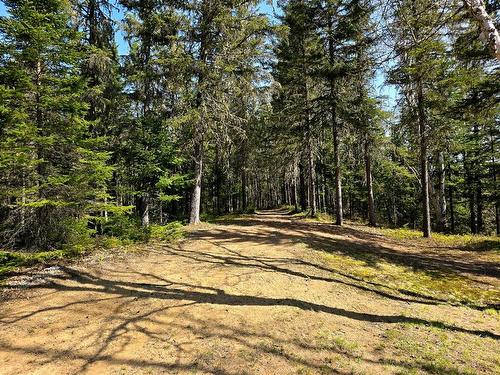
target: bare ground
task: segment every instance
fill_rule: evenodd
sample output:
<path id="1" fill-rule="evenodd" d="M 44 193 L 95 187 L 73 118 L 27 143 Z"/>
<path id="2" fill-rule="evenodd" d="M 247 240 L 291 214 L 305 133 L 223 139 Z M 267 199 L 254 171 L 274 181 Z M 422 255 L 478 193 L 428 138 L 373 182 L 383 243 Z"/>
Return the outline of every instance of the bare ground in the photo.
<path id="1" fill-rule="evenodd" d="M 0 374 L 70 374 L 83 373 L 106 374 L 206 373 L 227 374 L 362 374 L 495 374 L 500 373 L 499 345 L 500 319 L 496 309 L 485 309 L 485 305 L 498 303 L 495 299 L 465 306 L 458 302 L 448 303 L 446 296 L 418 291 L 384 282 L 382 264 L 389 264 L 413 272 L 424 272 L 434 278 L 451 277 L 492 296 L 499 295 L 499 263 L 482 254 L 411 246 L 351 227 L 344 228 L 297 220 L 278 211 L 269 211 L 239 219 L 192 228 L 187 240 L 175 245 L 163 244 L 150 245 L 141 252 L 94 257 L 82 263 L 52 268 L 24 287 L 17 286 L 14 278 L 4 289 L 0 309 Z M 328 257 L 331 253 L 347 262 L 359 261 L 381 273 L 375 281 L 354 275 L 337 263 L 334 268 Z"/>

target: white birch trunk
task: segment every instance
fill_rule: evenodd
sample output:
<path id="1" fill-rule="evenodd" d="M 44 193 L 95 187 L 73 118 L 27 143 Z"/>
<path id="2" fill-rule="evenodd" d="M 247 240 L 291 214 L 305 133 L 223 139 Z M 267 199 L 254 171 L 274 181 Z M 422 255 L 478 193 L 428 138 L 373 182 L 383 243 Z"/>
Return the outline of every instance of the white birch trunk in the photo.
<path id="1" fill-rule="evenodd" d="M 488 47 L 494 57 L 498 60 L 500 60 L 500 36 L 498 31 L 496 28 L 493 20 L 487 12 L 483 0 L 464 0 L 465 3 L 470 10 L 474 18 L 478 23 L 480 27 L 481 31 L 480 38 Z"/>

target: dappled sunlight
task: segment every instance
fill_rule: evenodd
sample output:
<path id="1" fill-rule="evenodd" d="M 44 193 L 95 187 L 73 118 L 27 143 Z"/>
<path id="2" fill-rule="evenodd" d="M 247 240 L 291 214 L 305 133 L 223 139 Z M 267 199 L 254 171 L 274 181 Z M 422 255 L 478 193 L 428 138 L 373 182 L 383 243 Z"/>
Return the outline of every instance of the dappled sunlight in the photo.
<path id="1" fill-rule="evenodd" d="M 48 274 L 40 284 L 25 287 L 28 300 L 6 300 L 0 318 L 0 326 L 5 333 L 0 340 L 0 359 L 5 362 L 9 372 L 24 372 L 31 363 L 46 371 L 58 371 L 63 366 L 71 373 L 126 371 L 144 373 L 161 371 L 239 374 L 246 372 L 285 373 L 305 371 L 339 373 L 350 373 L 353 368 L 372 373 L 391 372 L 412 367 L 449 369 L 461 374 L 453 364 L 453 350 L 443 349 L 442 358 L 426 359 L 421 357 L 423 348 L 415 347 L 412 354 L 420 359 L 416 363 L 401 353 L 401 344 L 390 332 L 395 330 L 411 336 L 416 329 L 424 335 L 438 334 L 451 340 L 462 340 L 472 347 L 488 342 L 491 347 L 500 337 L 499 321 L 484 314 L 481 306 L 460 307 L 445 298 L 419 293 L 350 273 L 351 269 L 337 264 L 333 268 L 319 254 L 342 256 L 347 264 L 352 260 L 384 272 L 388 252 L 405 254 L 389 242 L 377 243 L 377 237 L 362 239 L 355 229 L 333 227 L 298 221 L 279 212 L 265 213 L 191 230 L 188 239 L 177 244 L 155 244 L 116 263 L 96 263 L 89 266 L 61 266 L 58 273 Z M 442 259 L 443 274 L 457 272 L 456 266 Z M 487 366 L 486 352 L 480 359 L 481 366 Z M 401 260 L 396 259 L 393 265 L 408 265 Z"/>

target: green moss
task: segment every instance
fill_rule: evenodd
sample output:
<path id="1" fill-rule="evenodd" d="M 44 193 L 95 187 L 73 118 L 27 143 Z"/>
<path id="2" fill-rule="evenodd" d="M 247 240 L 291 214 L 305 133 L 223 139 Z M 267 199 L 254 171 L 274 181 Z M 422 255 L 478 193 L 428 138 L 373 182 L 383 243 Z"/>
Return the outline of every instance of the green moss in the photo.
<path id="1" fill-rule="evenodd" d="M 438 246 L 444 246 L 456 248 L 469 251 L 500 251 L 500 237 L 496 236 L 489 236 L 465 234 L 457 235 L 438 233 L 433 233 L 430 239 L 423 238 L 421 231 L 405 228 L 392 229 L 388 228 L 378 228 L 377 232 L 391 238 L 399 240 L 419 240 L 423 243 L 429 243 Z"/>
<path id="2" fill-rule="evenodd" d="M 485 369 L 492 368 L 498 356 L 495 351 L 495 346 L 492 339 L 490 344 L 484 342 L 484 338 L 467 336 L 436 329 L 432 327 L 416 326 L 405 324 L 399 324 L 384 333 L 385 347 L 390 349 L 393 355 L 397 356 L 398 360 L 389 360 L 394 366 L 403 367 L 396 373 L 403 374 L 426 373 L 452 375 L 466 375 L 478 373 L 478 369 Z M 476 369 L 470 367 L 473 362 Z M 473 361 L 470 354 L 473 353 Z"/>
<path id="3" fill-rule="evenodd" d="M 375 282 L 381 286 L 370 286 L 371 288 L 384 290 L 386 288 L 392 289 L 396 293 L 401 290 L 433 298 L 438 298 L 453 303 L 458 303 L 478 305 L 492 305 L 500 303 L 500 291 L 494 288 L 486 289 L 457 273 L 441 271 L 420 270 L 401 264 L 395 264 L 380 258 L 373 259 L 374 255 L 369 253 L 357 254 L 357 258 L 353 258 L 340 254 L 333 253 L 331 254 L 324 254 L 324 258 L 330 268 L 335 269 L 359 279 L 360 283 L 367 282 Z"/>
<path id="4" fill-rule="evenodd" d="M 201 214 L 200 218 L 202 222 L 214 223 L 235 220 L 243 218 L 246 213 L 234 212 L 236 213 L 231 213 L 222 215 L 218 215 L 211 213 L 205 213 Z"/>
<path id="5" fill-rule="evenodd" d="M 120 238 L 112 236 L 100 236 L 96 238 L 96 247 L 104 249 L 109 249 L 118 248 L 124 245 L 123 241 Z"/>

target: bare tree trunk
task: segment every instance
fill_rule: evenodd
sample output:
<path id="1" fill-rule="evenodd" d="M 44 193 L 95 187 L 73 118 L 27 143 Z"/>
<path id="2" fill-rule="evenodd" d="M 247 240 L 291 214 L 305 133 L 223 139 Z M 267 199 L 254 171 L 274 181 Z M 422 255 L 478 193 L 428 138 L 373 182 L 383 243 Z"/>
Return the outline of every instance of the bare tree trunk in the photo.
<path id="1" fill-rule="evenodd" d="M 215 185 L 216 209 L 216 214 L 220 216 L 222 213 L 221 207 L 222 207 L 221 191 L 222 177 L 221 168 L 220 164 L 221 164 L 219 153 L 219 147 L 216 147 L 215 154 L 215 158 L 214 175 L 215 179 L 214 183 Z"/>
<path id="2" fill-rule="evenodd" d="M 475 203 L 476 197 L 475 198 L 476 191 L 474 188 L 470 193 L 469 201 L 470 219 L 470 226 L 471 232 L 472 234 L 476 234 L 478 233 L 477 226 L 477 219 L 475 207 Z"/>
<path id="3" fill-rule="evenodd" d="M 483 230 L 483 205 L 482 186 L 481 175 L 475 164 L 472 173 L 473 187 L 474 191 L 473 193 L 474 201 L 476 212 L 476 224 L 475 222 L 476 232 L 474 233 L 481 233 Z M 474 139 L 476 143 L 477 142 L 475 151 L 474 152 L 474 163 L 480 163 L 481 157 L 481 151 L 479 131 L 479 125 L 476 123 L 474 123 L 473 128 Z"/>
<path id="4" fill-rule="evenodd" d="M 449 199 L 450 213 L 450 229 L 451 233 L 454 233 L 455 231 L 455 218 L 453 194 L 453 188 L 454 187 L 450 186 L 448 188 Z"/>
<path id="5" fill-rule="evenodd" d="M 139 198 L 138 196 L 138 206 L 141 222 L 142 227 L 146 227 L 149 226 L 149 197 L 147 193 L 143 193 Z"/>
<path id="6" fill-rule="evenodd" d="M 445 172 L 444 153 L 439 151 L 438 158 L 438 176 L 439 182 L 438 197 L 437 202 L 438 200 L 438 209 L 437 211 L 438 227 L 440 231 L 445 231 L 447 227 L 447 206 L 446 202 L 445 179 Z"/>
<path id="7" fill-rule="evenodd" d="M 364 147 L 365 170 L 366 176 L 367 191 L 368 211 L 368 221 L 370 226 L 376 226 L 376 218 L 374 198 L 373 190 L 373 186 L 371 166 L 371 161 L 370 142 L 367 135 L 365 138 Z"/>
<path id="8" fill-rule="evenodd" d="M 471 11 L 472 15 L 479 25 L 481 30 L 480 39 L 486 44 L 490 51 L 493 56 L 498 60 L 500 60 L 500 35 L 498 31 L 495 26 L 494 20 L 490 17 L 485 8 L 484 0 L 464 0 L 465 3 Z"/>
<path id="9" fill-rule="evenodd" d="M 475 195 L 476 199 L 477 215 L 477 233 L 479 233 L 483 232 L 484 228 L 483 211 L 483 198 L 481 181 L 479 176 L 476 172 L 476 179 L 477 177 L 476 186 L 476 191 Z"/>
<path id="10" fill-rule="evenodd" d="M 422 210 L 423 218 L 422 229 L 424 237 L 431 237 L 430 207 L 429 192 L 429 179 L 427 153 L 427 127 L 425 115 L 425 111 L 423 105 L 423 90 L 420 76 L 417 81 L 417 99 L 418 119 L 420 142 L 420 163 L 421 173 L 422 195 Z"/>
<path id="11" fill-rule="evenodd" d="M 339 138 L 339 132 L 338 125 L 334 117 L 332 130 L 333 130 L 334 161 L 335 177 L 335 188 L 336 192 L 335 197 L 335 207 L 336 225 L 343 225 L 343 218 L 342 195 L 341 174 L 340 161 Z M 331 114 L 335 117 L 335 112 Z"/>
<path id="12" fill-rule="evenodd" d="M 476 200 L 477 202 L 476 196 L 477 190 L 474 185 L 476 181 L 474 176 L 473 165 L 471 165 L 471 161 L 467 160 L 469 159 L 468 155 L 464 154 L 464 161 L 466 176 L 466 185 L 468 190 L 469 208 L 469 221 L 470 229 L 472 234 L 477 234 L 477 225 L 476 204 Z"/>
<path id="13" fill-rule="evenodd" d="M 326 180 L 325 171 L 323 167 L 322 191 L 322 198 L 323 210 L 326 214 L 327 210 L 327 201 L 326 196 L 327 192 L 326 187 Z"/>
<path id="14" fill-rule="evenodd" d="M 194 142 L 194 158 L 195 166 L 194 170 L 195 182 L 191 198 L 190 219 L 190 224 L 196 224 L 200 223 L 201 194 L 202 184 L 204 147 L 204 123 L 200 121 L 195 125 Z M 210 17 L 206 8 L 202 6 L 201 17 L 199 23 L 200 32 L 199 39 L 199 60 L 202 64 L 206 63 L 208 46 L 209 41 Z M 198 91 L 196 97 L 195 106 L 197 110 L 201 110 L 204 99 L 202 90 L 205 77 L 201 69 L 198 73 Z"/>
<path id="15" fill-rule="evenodd" d="M 494 152 L 495 151 L 494 146 L 495 142 L 493 136 L 491 138 L 491 151 L 492 155 L 491 160 L 492 161 L 491 168 L 491 172 L 493 183 L 494 194 L 493 194 L 495 214 L 496 236 L 500 236 L 500 204 L 499 189 L 497 184 L 496 163 Z"/>
<path id="16" fill-rule="evenodd" d="M 307 209 L 306 196 L 305 179 L 304 172 L 304 168 L 301 160 L 299 164 L 299 174 L 300 194 L 300 202 L 301 210 L 304 211 Z"/>
<path id="17" fill-rule="evenodd" d="M 200 139 L 196 140 L 195 149 L 195 156 L 194 154 L 195 162 L 195 182 L 191 199 L 190 224 L 196 224 L 200 223 L 200 217 L 201 195 L 201 189 L 203 166 L 203 140 L 200 136 Z"/>
<path id="18" fill-rule="evenodd" d="M 317 211 L 316 196 L 316 176 L 313 150 L 312 139 L 311 135 L 309 133 L 308 148 L 308 154 L 309 176 L 309 203 L 311 211 L 311 216 L 315 216 Z"/>
<path id="19" fill-rule="evenodd" d="M 294 189 L 293 194 L 294 192 L 294 200 L 295 212 L 298 212 L 298 199 L 299 201 L 298 194 L 298 187 L 297 178 L 298 170 L 297 165 L 295 162 L 294 169 Z"/>
<path id="20" fill-rule="evenodd" d="M 332 77 L 330 81 L 330 93 L 332 102 L 331 105 L 331 116 L 333 137 L 334 155 L 335 183 L 335 207 L 336 225 L 343 225 L 342 189 L 341 180 L 340 158 L 339 141 L 339 125 L 337 122 L 336 106 L 334 100 L 336 96 L 335 89 L 335 81 Z M 333 66 L 335 63 L 335 42 L 333 32 L 333 16 L 328 17 L 328 43 L 329 63 Z"/>
<path id="21" fill-rule="evenodd" d="M 242 184 L 241 191 L 242 209 L 244 213 L 247 209 L 247 176 L 246 169 L 245 165 L 242 169 L 241 174 L 241 186 Z"/>

